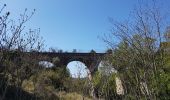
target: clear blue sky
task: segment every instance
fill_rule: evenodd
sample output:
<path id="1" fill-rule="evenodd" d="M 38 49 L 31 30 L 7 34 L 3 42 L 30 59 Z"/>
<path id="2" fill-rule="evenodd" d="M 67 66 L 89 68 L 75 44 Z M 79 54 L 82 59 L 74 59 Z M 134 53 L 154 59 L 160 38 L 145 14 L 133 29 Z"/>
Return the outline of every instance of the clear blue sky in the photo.
<path id="1" fill-rule="evenodd" d="M 109 16 L 116 20 L 122 20 L 127 19 L 131 11 L 132 11 L 138 0 L 2 0 L 0 1 L 1 7 L 4 3 L 7 4 L 7 10 L 11 12 L 11 17 L 16 18 L 18 18 L 19 14 L 24 12 L 24 8 L 28 8 L 28 13 L 36 9 L 36 13 L 35 14 L 32 18 L 27 24 L 27 28 L 40 28 L 41 30 L 41 35 L 44 39 L 47 46 L 46 48 L 53 47 L 57 48 L 62 49 L 65 51 L 71 51 L 74 49 L 76 49 L 84 52 L 88 51 L 92 49 L 96 50 L 98 52 L 104 52 L 107 48 L 105 44 L 102 40 L 97 37 L 102 37 L 104 33 L 110 33 L 111 25 L 108 20 Z M 160 0 L 162 1 L 161 5 L 170 6 L 170 0 Z M 146 0 L 144 1 L 148 1 L 150 0 Z"/>
<path id="2" fill-rule="evenodd" d="M 11 12 L 11 18 L 17 19 L 19 16 L 19 14 L 23 13 L 25 8 L 28 8 L 28 14 L 35 9 L 36 9 L 36 13 L 35 14 L 30 21 L 26 24 L 28 30 L 30 28 L 34 29 L 39 28 L 41 29 L 41 34 L 40 34 L 44 39 L 47 46 L 46 49 L 50 47 L 52 47 L 62 49 L 65 51 L 71 51 L 74 49 L 80 50 L 82 52 L 88 52 L 92 49 L 93 49 L 98 52 L 104 52 L 107 48 L 105 43 L 100 39 L 97 37 L 102 37 L 104 33 L 110 33 L 111 25 L 108 19 L 110 17 L 111 17 L 115 20 L 122 21 L 126 19 L 128 19 L 129 15 L 134 8 L 134 6 L 138 4 L 138 0 L 0 0 L 1 7 L 4 3 L 8 5 L 7 6 L 6 10 Z M 166 10 L 170 10 L 170 0 L 157 0 L 160 2 L 159 5 L 163 6 L 165 11 Z M 71 68 L 72 73 L 70 74 L 77 74 L 76 70 L 78 70 L 78 68 Z M 75 66 L 75 63 L 71 63 L 68 67 L 71 66 Z M 143 0 L 144 2 L 148 2 L 152 0 Z"/>
<path id="3" fill-rule="evenodd" d="M 1 6 L 5 3 L 7 4 L 7 10 L 11 11 L 11 16 L 17 18 L 21 12 L 22 13 L 23 13 L 25 8 L 28 8 L 28 13 L 32 11 L 33 9 L 37 9 L 35 14 L 32 18 L 27 24 L 27 28 L 40 28 L 41 30 L 41 35 L 44 39 L 48 49 L 48 47 L 54 47 L 65 50 L 72 51 L 72 49 L 75 49 L 83 51 L 88 51 L 92 49 L 93 49 L 99 52 L 105 51 L 106 47 L 102 40 L 97 37 L 99 36 L 103 36 L 104 33 L 108 33 L 110 29 L 110 25 L 108 19 L 108 17 L 112 17 L 119 20 L 123 19 L 127 17 L 130 11 L 137 1 L 135 0 L 84 0 L 0 0 Z"/>
<path id="4" fill-rule="evenodd" d="M 24 8 L 28 8 L 28 13 L 36 9 L 36 13 L 35 14 L 32 18 L 27 24 L 27 28 L 40 28 L 41 30 L 41 35 L 44 39 L 47 46 L 46 48 L 53 47 L 57 48 L 62 49 L 65 51 L 71 51 L 74 49 L 76 49 L 84 52 L 88 51 L 92 49 L 96 50 L 98 52 L 103 52 L 106 50 L 106 46 L 101 39 L 97 37 L 102 37 L 104 33 L 110 33 L 111 25 L 108 20 L 109 16 L 116 20 L 122 20 L 127 19 L 131 11 L 132 11 L 138 0 L 1 0 L 0 2 L 2 7 L 3 3 L 7 4 L 7 8 L 11 13 L 11 17 L 18 18 L 19 14 L 24 12 Z M 163 5 L 170 6 L 170 0 L 161 0 Z M 144 1 L 148 1 L 150 0 L 146 0 Z"/>

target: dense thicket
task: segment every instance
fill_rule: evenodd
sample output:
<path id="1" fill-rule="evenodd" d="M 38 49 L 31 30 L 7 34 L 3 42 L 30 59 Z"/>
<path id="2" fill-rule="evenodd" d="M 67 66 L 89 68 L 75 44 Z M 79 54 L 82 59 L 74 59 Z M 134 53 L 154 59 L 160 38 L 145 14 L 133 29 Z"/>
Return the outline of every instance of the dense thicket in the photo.
<path id="1" fill-rule="evenodd" d="M 121 80 L 123 84 L 124 91 L 124 95 L 122 95 L 123 99 L 138 100 L 145 99 L 150 100 L 154 100 L 161 99 L 166 100 L 170 99 L 170 87 L 169 89 L 170 81 L 170 76 L 169 78 L 170 72 L 170 67 L 169 62 L 170 62 L 168 45 L 162 45 L 164 44 L 168 44 L 169 41 L 167 41 L 169 35 L 168 31 L 165 30 L 167 26 L 166 27 L 164 16 L 161 11 L 156 5 L 156 2 L 152 2 L 152 4 L 144 5 L 140 4 L 136 9 L 131 19 L 124 22 L 117 22 L 112 19 L 111 18 L 111 22 L 113 26 L 111 35 L 109 35 L 109 39 L 105 37 L 104 41 L 113 49 L 113 53 L 110 57 L 109 61 L 117 71 L 117 75 Z"/>

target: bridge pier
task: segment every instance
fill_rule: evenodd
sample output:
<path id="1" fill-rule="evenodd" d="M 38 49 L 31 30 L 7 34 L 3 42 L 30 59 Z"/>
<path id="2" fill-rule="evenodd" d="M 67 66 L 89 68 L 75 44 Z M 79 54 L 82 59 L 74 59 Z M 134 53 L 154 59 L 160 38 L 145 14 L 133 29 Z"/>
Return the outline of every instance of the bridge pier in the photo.
<path id="1" fill-rule="evenodd" d="M 88 74 L 89 84 L 91 85 L 91 89 L 90 90 L 92 91 L 89 91 L 91 96 L 92 96 L 93 100 L 97 100 L 97 98 L 95 88 L 92 81 L 93 77 L 93 76 L 98 69 L 98 67 L 101 61 L 101 59 L 99 60 L 91 61 L 91 64 L 90 62 L 88 66 L 87 64 L 87 66 L 89 70 Z"/>

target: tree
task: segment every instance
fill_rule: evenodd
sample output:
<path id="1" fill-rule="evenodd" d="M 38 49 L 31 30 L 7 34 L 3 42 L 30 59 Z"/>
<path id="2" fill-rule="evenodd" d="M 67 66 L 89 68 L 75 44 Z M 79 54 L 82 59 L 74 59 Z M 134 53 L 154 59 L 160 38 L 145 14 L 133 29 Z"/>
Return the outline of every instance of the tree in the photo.
<path id="1" fill-rule="evenodd" d="M 95 54 L 96 52 L 96 51 L 92 49 L 90 52 L 91 53 Z"/>
<path id="2" fill-rule="evenodd" d="M 78 51 L 75 49 L 74 48 L 72 52 L 75 53 Z"/>
<path id="3" fill-rule="evenodd" d="M 7 91 L 6 91 L 10 84 L 11 85 L 21 88 L 21 87 L 23 80 L 24 80 L 30 77 L 31 75 L 39 70 L 38 64 L 36 63 L 37 61 L 38 56 L 34 57 L 30 57 L 30 54 L 26 54 L 25 52 L 38 51 L 42 50 L 43 44 L 42 38 L 39 35 L 40 29 L 29 29 L 29 31 L 27 32 L 25 32 L 25 23 L 29 21 L 32 16 L 34 15 L 35 11 L 35 9 L 29 16 L 27 13 L 27 9 L 25 9 L 24 13 L 20 15 L 19 20 L 17 21 L 10 19 L 10 12 L 5 12 L 6 4 L 4 4 L 4 5 L 0 11 L 0 55 L 1 55 L 0 59 L 1 73 L 2 77 L 3 77 L 7 78 L 7 82 L 5 90 L 0 95 L 2 95 L 2 99 L 5 99 L 5 95 Z M 17 89 L 16 95 L 20 95 L 19 94 Z M 3 82 L 3 81 L 4 80 L 0 81 Z M 4 88 L 2 87 L 0 87 L 0 88 Z"/>
<path id="4" fill-rule="evenodd" d="M 104 98 L 105 99 L 110 100 L 115 99 L 119 99 L 119 97 L 116 92 L 116 86 L 115 79 L 116 75 L 115 73 L 111 73 L 106 75 L 107 74 L 103 73 L 105 71 L 98 71 L 98 73 L 97 71 L 93 77 L 93 83 L 95 90 L 96 96 L 100 99 Z"/>
<path id="5" fill-rule="evenodd" d="M 57 51 L 59 52 L 57 53 L 63 53 L 63 50 L 61 49 Z"/>
<path id="6" fill-rule="evenodd" d="M 49 47 L 49 52 L 51 52 L 56 53 L 58 50 L 58 48 L 55 48 L 51 47 L 50 49 Z"/>
<path id="7" fill-rule="evenodd" d="M 156 5 L 156 1 L 153 1 L 151 5 L 147 6 L 141 4 L 137 10 L 135 10 L 133 17 L 132 15 L 132 20 L 124 22 L 118 22 L 111 20 L 113 27 L 111 35 L 113 38 L 111 39 L 115 39 L 120 42 L 117 44 L 112 41 L 114 40 L 109 40 L 105 37 L 104 41 L 113 48 L 113 53 L 110 60 L 115 69 L 118 71 L 118 75 L 122 81 L 125 90 L 125 94 L 124 98 L 127 99 L 159 99 L 164 98 L 162 99 L 167 99 L 169 98 L 168 94 L 170 93 L 168 92 L 163 92 L 162 88 L 161 87 L 168 83 L 163 83 L 161 82 L 162 78 L 161 78 L 163 73 L 165 73 L 165 70 L 163 70 L 165 66 L 165 59 L 166 54 L 163 49 L 160 45 L 165 39 L 163 38 L 164 34 L 164 32 L 161 26 L 165 26 L 163 24 L 163 19 L 160 10 Z M 162 92 L 167 95 L 163 97 L 161 97 Z"/>
<path id="8" fill-rule="evenodd" d="M 112 54 L 112 49 L 109 49 L 105 51 L 107 52 L 105 53 Z"/>

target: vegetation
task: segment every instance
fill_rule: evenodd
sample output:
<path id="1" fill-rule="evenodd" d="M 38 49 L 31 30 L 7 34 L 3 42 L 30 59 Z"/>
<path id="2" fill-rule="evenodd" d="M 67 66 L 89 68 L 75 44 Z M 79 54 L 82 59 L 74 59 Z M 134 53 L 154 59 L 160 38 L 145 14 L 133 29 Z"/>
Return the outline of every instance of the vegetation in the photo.
<path id="1" fill-rule="evenodd" d="M 25 23 L 30 20 L 35 11 L 33 11 L 29 16 L 26 9 L 16 24 L 14 20 L 9 19 L 10 12 L 4 12 L 6 5 L 3 6 L 0 12 L 0 99 L 3 100 L 92 100 L 92 99 L 109 100 L 170 100 L 170 69 L 169 38 L 170 28 L 165 29 L 160 26 L 166 26 L 162 24 L 163 20 L 160 11 L 156 6 L 155 2 L 148 7 L 141 5 L 134 13 L 132 20 L 124 22 L 117 22 L 110 20 L 113 25 L 113 31 L 109 37 L 114 37 L 110 40 L 104 37 L 104 41 L 113 49 L 106 50 L 107 54 L 101 65 L 103 66 L 96 72 L 92 74 L 92 79 L 88 78 L 72 78 L 69 71 L 66 66 L 60 65 L 61 60 L 57 57 L 52 59 L 53 67 L 47 68 L 37 63 L 41 55 L 31 56 L 29 52 L 35 53 L 40 52 L 43 48 L 43 42 L 39 34 L 39 29 L 33 30 L 31 29 L 25 33 Z M 57 52 L 55 49 L 51 48 L 50 52 Z M 95 54 L 95 50 L 91 50 L 90 53 Z M 62 50 L 58 50 L 59 54 L 63 52 Z M 74 48 L 73 53 L 78 52 Z M 115 38 L 117 42 L 113 41 Z"/>
<path id="2" fill-rule="evenodd" d="M 132 19 L 134 19 L 134 20 L 127 22 L 116 22 L 112 20 L 111 20 L 113 24 L 113 30 L 112 34 L 113 38 L 120 42 L 116 44 L 111 41 L 112 40 L 104 39 L 106 43 L 108 43 L 113 49 L 113 54 L 111 55 L 110 56 L 109 60 L 117 71 L 117 76 L 121 79 L 123 86 L 125 94 L 123 95 L 123 99 L 141 100 L 145 99 L 150 100 L 154 100 L 161 99 L 166 100 L 170 99 L 170 91 L 168 87 L 170 84 L 169 75 L 168 77 L 170 65 L 167 63 L 170 61 L 168 52 L 169 52 L 168 47 L 164 48 L 160 45 L 167 40 L 164 38 L 165 30 L 163 30 L 161 26 L 164 26 L 163 21 L 164 21 L 161 14 L 160 10 L 156 7 L 156 3 L 154 2 L 153 1 L 154 4 L 147 7 L 143 5 L 140 5 L 141 8 L 137 8 Z"/>

